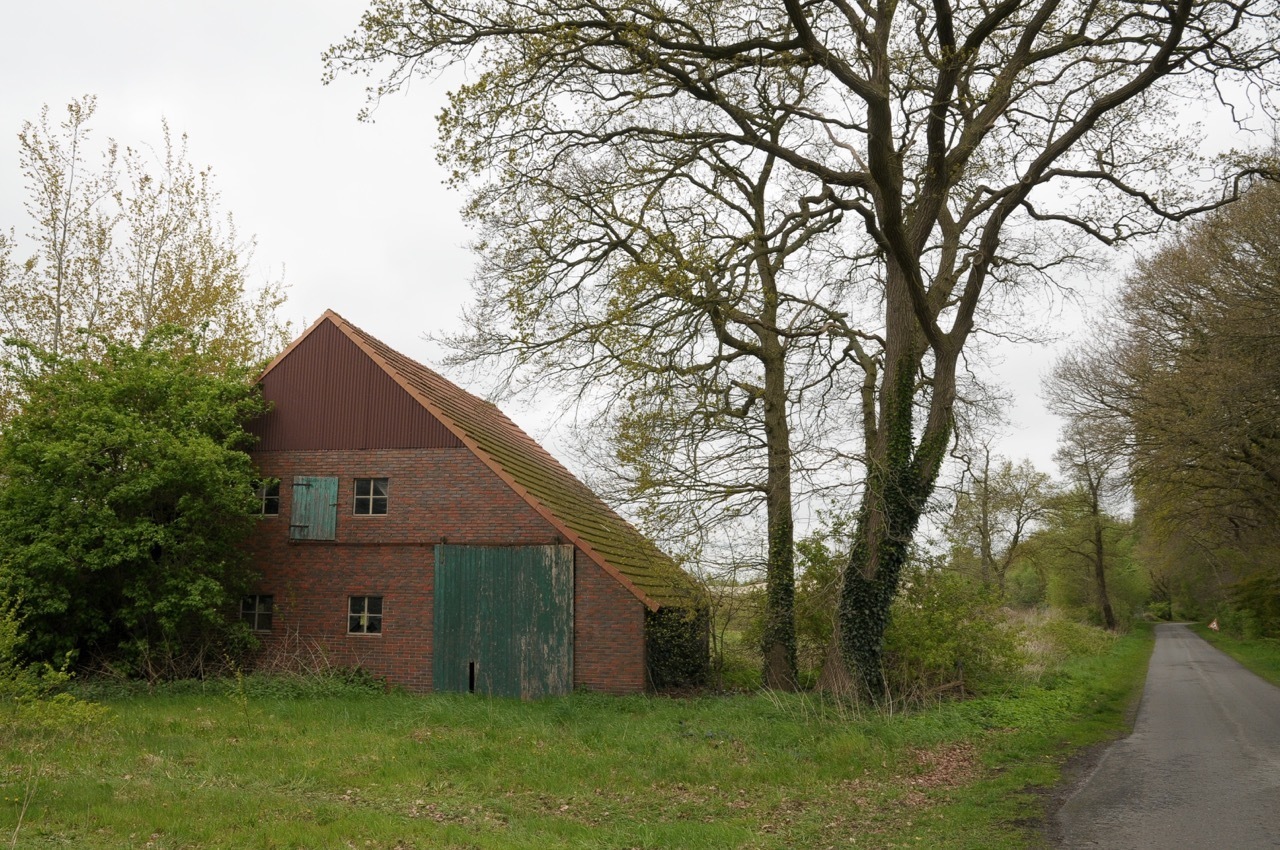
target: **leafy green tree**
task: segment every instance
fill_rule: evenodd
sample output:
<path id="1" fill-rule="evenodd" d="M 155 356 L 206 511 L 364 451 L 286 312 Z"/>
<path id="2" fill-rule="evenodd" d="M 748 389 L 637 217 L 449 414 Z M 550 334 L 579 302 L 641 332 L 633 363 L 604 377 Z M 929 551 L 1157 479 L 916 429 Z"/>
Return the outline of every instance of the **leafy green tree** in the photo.
<path id="1" fill-rule="evenodd" d="M 977 462 L 972 464 L 962 482 L 946 532 L 952 547 L 952 556 L 957 566 L 970 567 L 986 588 L 994 585 L 999 595 L 1004 595 L 1009 571 L 1024 553 L 1026 538 L 1046 514 L 1050 480 L 1048 475 L 1039 471 L 1026 459 L 1016 464 L 1006 458 L 992 458 L 989 447 L 983 446 Z"/>
<path id="2" fill-rule="evenodd" d="M 1261 615 L 1280 600 L 1267 601 L 1265 588 L 1277 586 L 1274 553 L 1280 540 L 1280 379 L 1280 338 L 1275 331 L 1280 313 L 1280 185 L 1260 181 L 1238 202 L 1177 233 L 1127 278 L 1111 323 L 1091 342 L 1061 360 L 1048 387 L 1052 403 L 1071 418 L 1088 426 L 1099 446 L 1120 457 L 1137 506 L 1136 515 L 1142 536 L 1139 548 L 1158 601 L 1188 615 L 1203 614 L 1243 598 Z M 1236 589 L 1241 581 L 1250 589 L 1242 595 Z"/>
<path id="3" fill-rule="evenodd" d="M 1267 91 L 1280 61 L 1273 33 L 1253 21 L 1274 21 L 1276 0 L 1182 0 L 1156 8 L 1130 0 L 1106 4 L 1033 0 L 852 4 L 836 0 L 771 4 L 723 0 L 583 3 L 578 0 L 373 0 L 355 33 L 328 52 L 329 71 L 385 72 L 370 92 L 375 100 L 450 66 L 465 64 L 469 73 L 442 114 L 443 158 L 479 208 L 507 205 L 509 176 L 615 186 L 614 151 L 704 148 L 729 162 L 770 160 L 796 176 L 783 182 L 792 208 L 842 211 L 839 235 L 861 310 L 844 338 L 871 341 L 870 367 L 846 384 L 868 390 L 847 432 L 862 449 L 857 527 L 839 601 L 841 662 L 854 668 L 859 689 L 879 694 L 884 631 L 917 527 L 951 442 L 964 352 L 978 327 L 997 322 L 1007 294 L 1047 280 L 1052 269 L 1081 259 L 1086 238 L 1113 245 L 1232 199 L 1235 172 L 1202 197 L 1178 190 L 1169 169 L 1187 158 L 1186 139 L 1159 126 L 1174 104 L 1211 88 L 1220 78 L 1250 79 Z M 597 246 L 572 245 L 555 259 L 581 269 L 609 250 L 627 251 L 632 230 L 625 215 L 614 218 L 606 191 L 593 195 L 618 228 Z M 513 270 L 504 303 L 518 305 L 546 266 L 533 262 Z M 538 244 L 565 224 L 552 215 L 536 215 L 509 237 Z M 603 296 L 577 279 L 552 287 L 563 302 Z M 664 228 L 662 197 L 638 208 L 656 234 Z M 502 252 L 506 244 L 488 242 L 481 249 Z M 800 88 L 804 99 L 777 96 Z M 665 229 L 685 236 L 680 220 Z M 836 313 L 850 304 L 821 304 Z"/>
<path id="4" fill-rule="evenodd" d="M 1027 560 L 1043 579 L 1043 601 L 1051 608 L 1073 618 L 1106 627 L 1106 621 L 1097 578 L 1097 533 L 1100 528 L 1108 606 L 1118 629 L 1143 611 L 1151 596 L 1149 578 L 1134 556 L 1136 540 L 1132 523 L 1105 513 L 1098 519 L 1083 509 L 1088 497 L 1078 492 L 1066 491 L 1060 495 L 1064 501 L 1054 504 L 1054 515 L 1049 524 L 1031 537 Z"/>
<path id="5" fill-rule="evenodd" d="M 46 106 L 37 121 L 25 123 L 18 136 L 20 166 L 26 185 L 29 228 L 21 241 L 11 232 L 0 235 L 0 325 L 6 335 L 33 343 L 58 358 L 79 351 L 96 353 L 99 340 L 127 340 L 135 343 L 163 323 L 202 333 L 207 351 L 225 364 L 244 364 L 271 355 L 288 341 L 289 328 L 275 317 L 285 297 L 282 283 L 272 281 L 256 289 L 250 286 L 248 268 L 255 243 L 239 238 L 231 217 L 222 212 L 211 169 L 194 167 L 187 158 L 186 136 L 175 139 L 163 121 L 161 146 L 122 147 L 110 139 L 97 151 L 92 129 L 97 99 L 87 96 L 69 102 L 64 119 L 55 123 Z"/>
<path id="6" fill-rule="evenodd" d="M 100 357 L 56 357 L 29 347 L 19 348 L 21 368 L 9 368 L 25 402 L 0 435 L 0 597 L 12 606 L 29 634 L 24 650 L 36 660 L 59 660 L 72 651 L 85 658 L 123 661 L 150 675 L 168 672 L 161 665 L 189 660 L 226 634 L 226 613 L 252 574 L 239 544 L 254 525 L 254 468 L 244 449 L 253 441 L 242 426 L 266 407 L 246 368 L 221 371 L 193 334 L 164 326 L 144 336 L 139 345 L 105 340 Z"/>
<path id="7" fill-rule="evenodd" d="M 1016 601 L 1027 603 L 1046 602 L 1052 607 L 1115 630 L 1145 605 L 1150 595 L 1150 580 L 1138 567 L 1133 556 L 1135 542 L 1134 523 L 1117 515 L 1123 508 L 1127 491 L 1122 457 L 1106 450 L 1107 441 L 1080 423 L 1072 420 L 1064 430 L 1055 457 L 1062 475 L 1061 483 L 1046 490 L 1043 520 L 1024 542 L 1018 570 L 1010 577 Z"/>

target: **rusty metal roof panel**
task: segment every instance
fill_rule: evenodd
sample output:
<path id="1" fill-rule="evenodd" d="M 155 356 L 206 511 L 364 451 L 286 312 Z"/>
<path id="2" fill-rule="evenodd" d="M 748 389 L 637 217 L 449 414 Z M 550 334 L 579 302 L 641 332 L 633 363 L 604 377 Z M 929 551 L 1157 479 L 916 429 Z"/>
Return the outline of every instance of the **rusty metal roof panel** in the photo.
<path id="1" fill-rule="evenodd" d="M 273 404 L 273 410 L 249 427 L 259 438 L 257 451 L 462 447 L 462 442 L 331 322 L 318 323 L 267 370 L 261 378 L 265 398 Z"/>

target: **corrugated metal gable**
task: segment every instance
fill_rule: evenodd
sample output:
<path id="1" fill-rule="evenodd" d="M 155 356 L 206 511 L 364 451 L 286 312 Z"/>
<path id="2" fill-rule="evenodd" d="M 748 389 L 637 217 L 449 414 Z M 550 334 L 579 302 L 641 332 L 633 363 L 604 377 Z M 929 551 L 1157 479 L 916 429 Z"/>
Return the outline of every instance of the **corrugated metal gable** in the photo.
<path id="1" fill-rule="evenodd" d="M 248 428 L 259 437 L 256 451 L 322 450 L 459 447 L 463 445 L 454 433 L 429 412 L 331 321 L 318 322 L 263 374 L 261 381 L 265 398 L 274 405 L 271 411 Z"/>

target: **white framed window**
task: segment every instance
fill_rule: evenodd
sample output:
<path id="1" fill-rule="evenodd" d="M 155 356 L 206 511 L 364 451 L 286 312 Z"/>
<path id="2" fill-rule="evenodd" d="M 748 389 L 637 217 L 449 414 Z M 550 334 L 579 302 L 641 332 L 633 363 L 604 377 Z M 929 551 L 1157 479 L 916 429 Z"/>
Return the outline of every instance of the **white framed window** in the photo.
<path id="1" fill-rule="evenodd" d="M 349 600 L 348 613 L 348 634 L 380 634 L 382 630 L 382 620 L 383 596 L 350 596 Z"/>
<path id="2" fill-rule="evenodd" d="M 272 619 L 274 596 L 269 594 L 251 594 L 242 597 L 241 610 L 241 619 L 248 624 L 255 631 L 270 631 L 272 626 Z"/>
<path id="3" fill-rule="evenodd" d="M 388 511 L 388 478 L 355 478 L 354 483 L 354 507 L 353 514 L 358 515 L 385 515 Z"/>
<path id="4" fill-rule="evenodd" d="M 259 513 L 263 516 L 278 516 L 280 506 L 280 480 L 261 481 L 255 488 L 255 494 L 260 501 Z"/>

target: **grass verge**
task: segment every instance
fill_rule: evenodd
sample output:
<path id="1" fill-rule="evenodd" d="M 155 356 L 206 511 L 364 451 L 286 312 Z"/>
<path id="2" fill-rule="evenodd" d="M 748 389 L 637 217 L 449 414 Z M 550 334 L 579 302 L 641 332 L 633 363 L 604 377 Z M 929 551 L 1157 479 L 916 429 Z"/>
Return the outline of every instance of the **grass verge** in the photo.
<path id="1" fill-rule="evenodd" d="M 26 807 L 17 847 L 161 848 L 715 848 L 868 847 L 1019 848 L 1037 844 L 1041 801 L 1033 790 L 1058 781 L 1062 762 L 1071 749 L 1111 737 L 1124 728 L 1126 709 L 1140 685 L 1151 643 L 1148 631 L 1118 639 L 1106 653 L 1072 662 L 1053 675 L 1005 693 L 895 716 L 857 714 L 810 695 L 769 694 L 689 699 L 579 695 L 529 704 L 442 695 L 423 697 L 362 691 L 302 694 L 251 683 L 105 698 L 112 719 L 91 731 L 38 742 L 16 727 L 0 737 L 0 833 L 6 840 Z"/>
<path id="2" fill-rule="evenodd" d="M 1258 675 L 1276 685 L 1280 685 L 1280 640 L 1270 638 L 1242 639 L 1211 630 L 1205 624 L 1193 624 L 1192 628 L 1196 633 Z"/>

